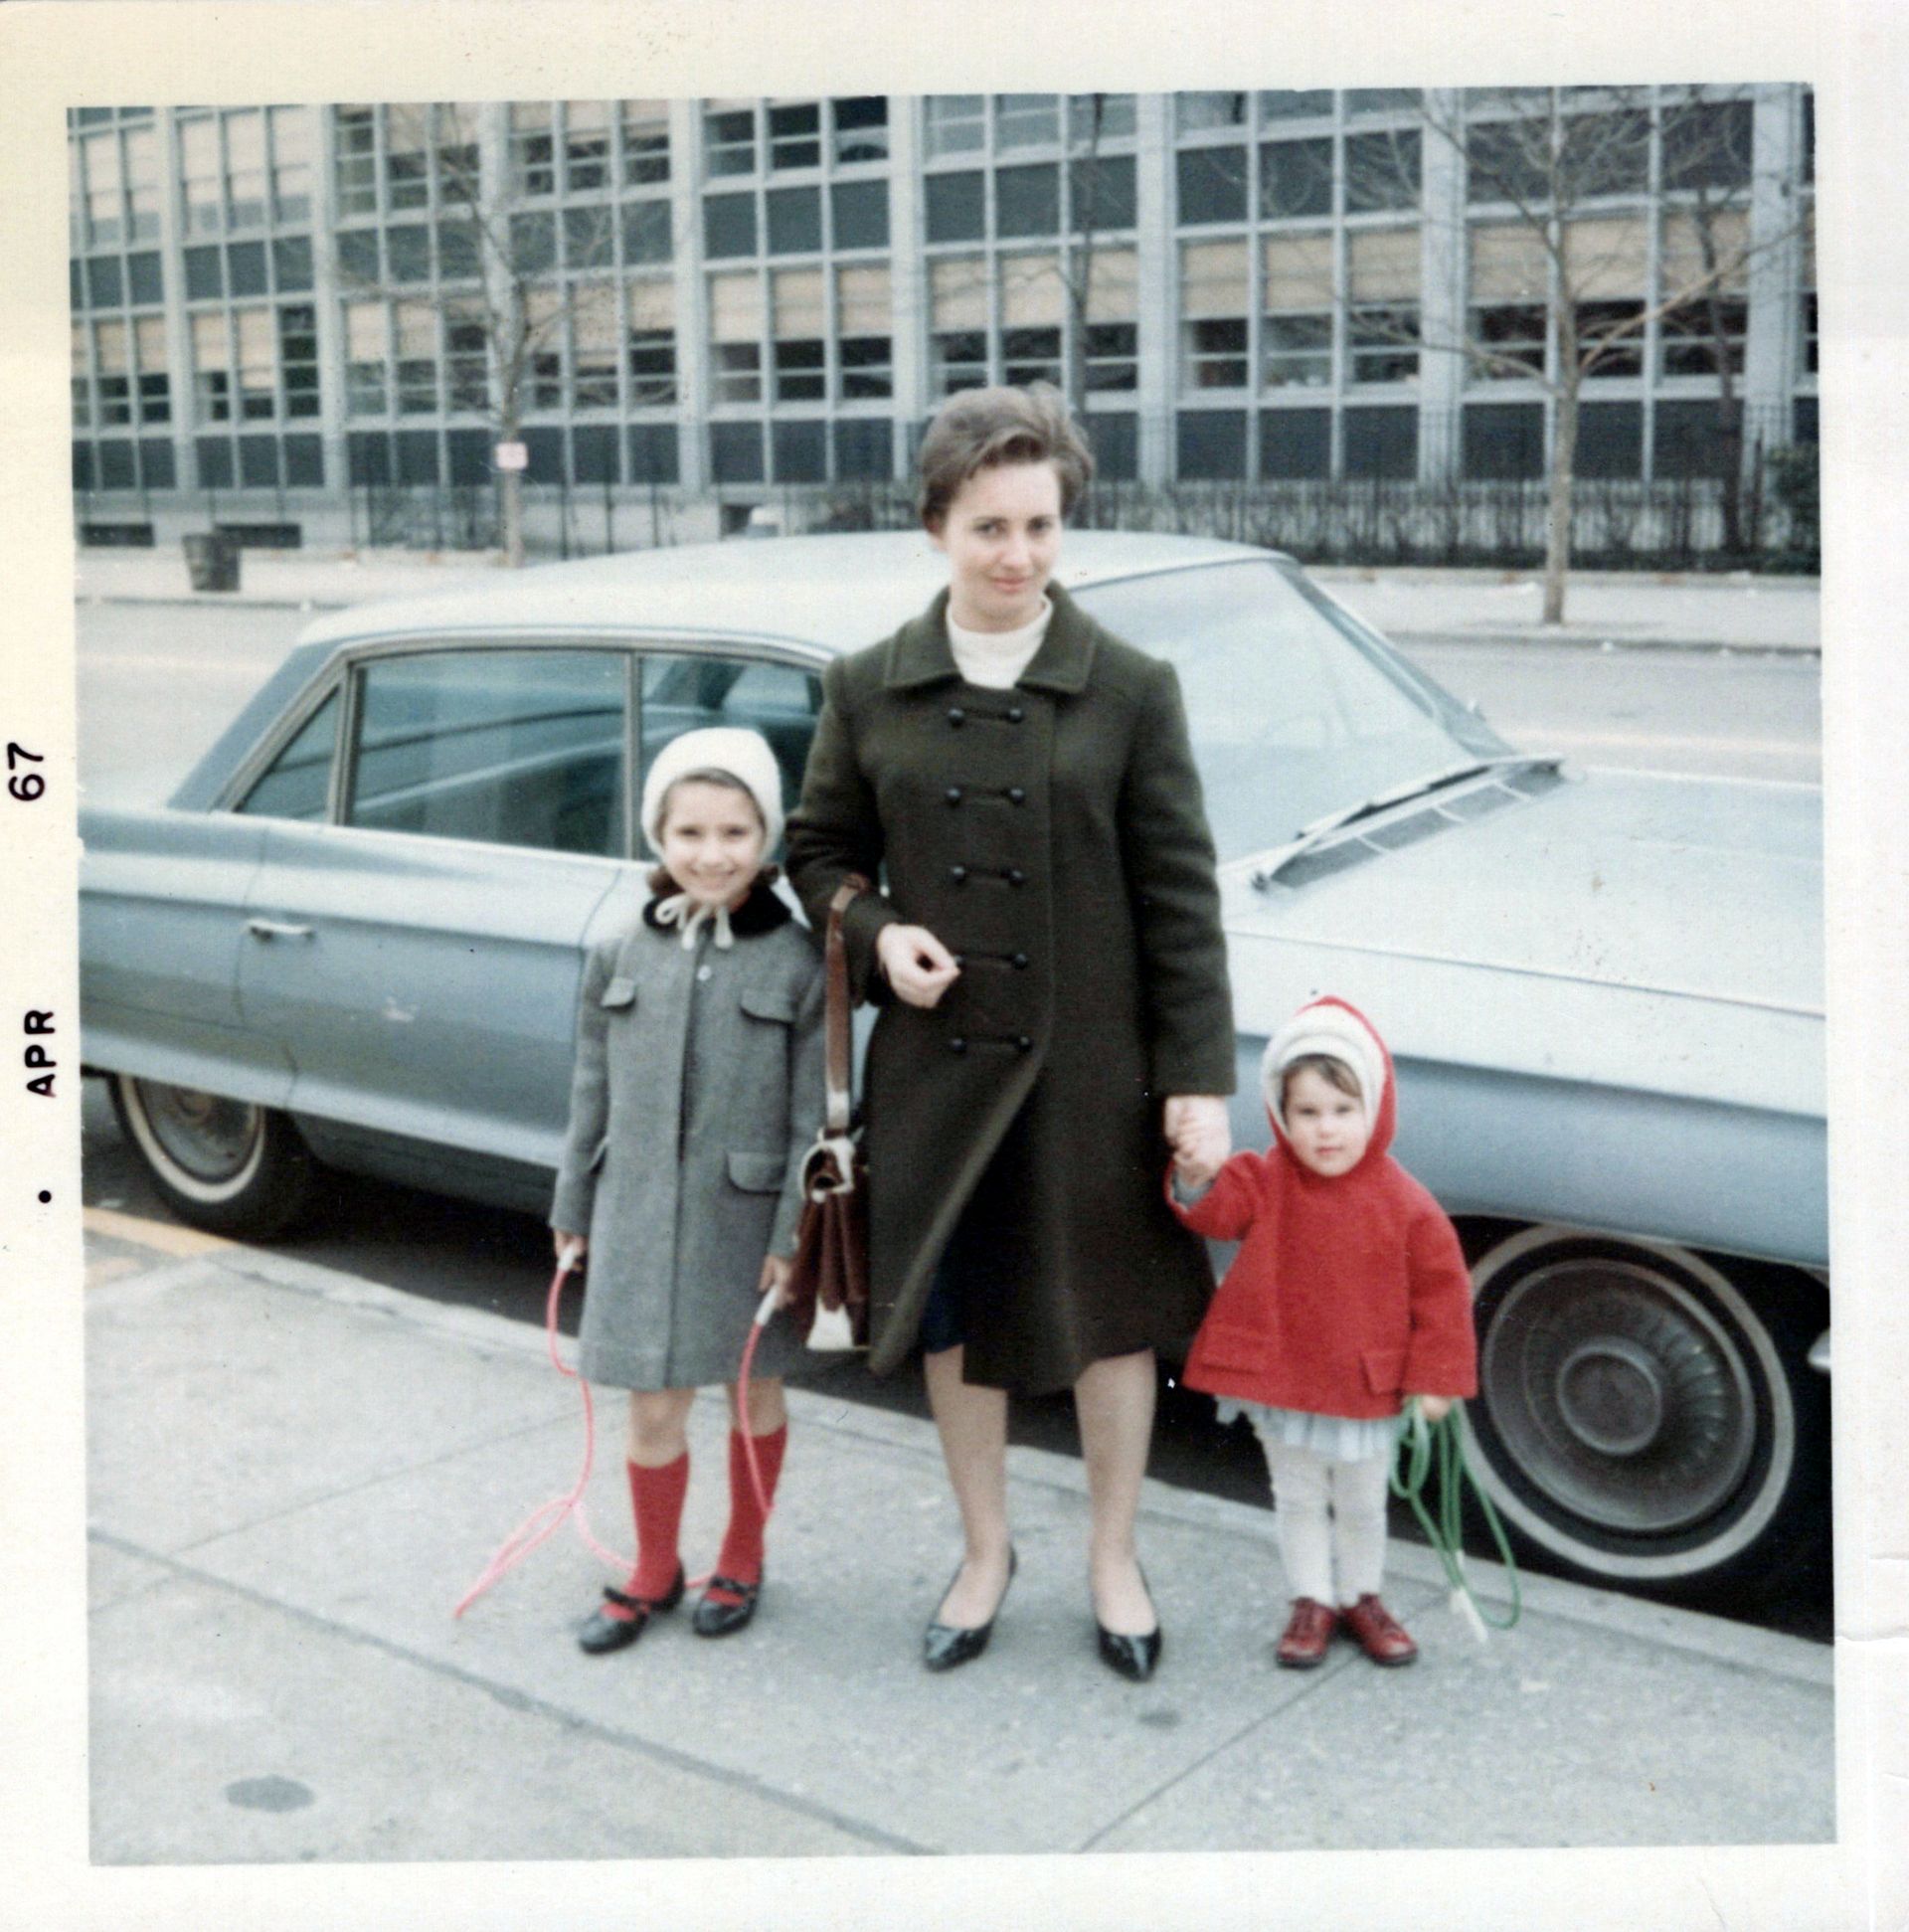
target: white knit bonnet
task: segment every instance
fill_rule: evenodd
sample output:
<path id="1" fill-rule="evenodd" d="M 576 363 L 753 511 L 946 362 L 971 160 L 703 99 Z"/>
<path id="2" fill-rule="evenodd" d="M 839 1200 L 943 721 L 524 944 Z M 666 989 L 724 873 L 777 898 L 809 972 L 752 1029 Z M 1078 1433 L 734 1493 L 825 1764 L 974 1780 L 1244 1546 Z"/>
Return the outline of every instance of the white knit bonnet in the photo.
<path id="1" fill-rule="evenodd" d="M 669 787 L 692 773 L 710 771 L 729 775 L 752 795 L 765 825 L 765 856 L 779 846 L 783 826 L 781 769 L 768 742 L 758 732 L 734 726 L 690 730 L 667 743 L 656 757 L 644 781 L 641 804 L 641 825 L 652 852 L 661 857 L 661 818 Z"/>
<path id="2" fill-rule="evenodd" d="M 1283 1077 L 1291 1063 L 1309 1054 L 1326 1055 L 1348 1066 L 1357 1081 L 1368 1128 L 1377 1124 L 1385 1086 L 1385 1054 L 1377 1037 L 1357 1015 L 1340 1004 L 1317 1002 L 1302 1008 L 1271 1037 L 1262 1062 L 1262 1087 L 1267 1106 L 1284 1134 L 1287 1126 L 1284 1112 Z"/>

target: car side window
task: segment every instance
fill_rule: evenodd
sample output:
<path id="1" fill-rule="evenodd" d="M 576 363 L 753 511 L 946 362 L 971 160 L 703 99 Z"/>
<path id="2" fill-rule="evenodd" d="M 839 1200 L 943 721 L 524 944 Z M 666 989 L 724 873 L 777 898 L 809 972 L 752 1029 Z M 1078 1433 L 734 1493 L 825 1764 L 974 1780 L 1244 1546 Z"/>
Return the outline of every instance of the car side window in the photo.
<path id="1" fill-rule="evenodd" d="M 742 657 L 655 653 L 643 657 L 641 684 L 641 751 L 644 773 L 661 747 L 683 732 L 712 726 L 744 727 L 759 732 L 772 746 L 781 771 L 785 802 L 792 804 L 800 790 L 806 760 L 821 705 L 820 675 L 792 665 Z"/>
<path id="2" fill-rule="evenodd" d="M 621 651 L 502 649 L 434 650 L 374 659 L 363 666 L 345 820 L 353 826 L 618 857 L 623 847 L 626 657 Z"/>
<path id="3" fill-rule="evenodd" d="M 244 813 L 306 821 L 321 821 L 327 814 L 340 704 L 336 689 L 280 751 L 237 808 Z"/>

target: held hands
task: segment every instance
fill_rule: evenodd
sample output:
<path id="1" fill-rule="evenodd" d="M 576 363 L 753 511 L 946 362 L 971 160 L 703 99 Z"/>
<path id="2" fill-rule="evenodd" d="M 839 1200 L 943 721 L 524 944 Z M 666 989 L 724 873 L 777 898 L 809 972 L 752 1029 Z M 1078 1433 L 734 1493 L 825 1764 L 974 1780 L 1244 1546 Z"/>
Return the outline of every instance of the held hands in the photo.
<path id="1" fill-rule="evenodd" d="M 1445 1419 L 1454 1407 L 1454 1398 L 1438 1395 L 1422 1394 L 1408 1395 L 1407 1400 L 1417 1399 L 1422 1414 L 1429 1425 L 1435 1425 Z"/>
<path id="2" fill-rule="evenodd" d="M 1231 1141 L 1227 1105 L 1222 1098 L 1207 1096 L 1175 1096 L 1167 1099 L 1164 1106 L 1163 1131 L 1172 1148 L 1176 1176 L 1182 1186 L 1190 1191 L 1209 1186 L 1231 1153 Z"/>
<path id="3" fill-rule="evenodd" d="M 765 1258 L 756 1294 L 759 1300 L 773 1291 L 777 1294 L 777 1306 L 779 1310 L 787 1308 L 790 1301 L 790 1285 L 792 1273 L 792 1257 L 784 1257 L 772 1254 Z"/>
<path id="4" fill-rule="evenodd" d="M 898 997 L 908 1004 L 923 1008 L 933 1008 L 960 972 L 953 955 L 932 932 L 921 926 L 891 924 L 881 928 L 876 945 L 878 964 Z"/>
<path id="5" fill-rule="evenodd" d="M 555 1257 L 560 1264 L 565 1264 L 572 1269 L 581 1268 L 585 1259 L 589 1244 L 586 1236 L 559 1229 L 553 1229 L 553 1242 Z"/>

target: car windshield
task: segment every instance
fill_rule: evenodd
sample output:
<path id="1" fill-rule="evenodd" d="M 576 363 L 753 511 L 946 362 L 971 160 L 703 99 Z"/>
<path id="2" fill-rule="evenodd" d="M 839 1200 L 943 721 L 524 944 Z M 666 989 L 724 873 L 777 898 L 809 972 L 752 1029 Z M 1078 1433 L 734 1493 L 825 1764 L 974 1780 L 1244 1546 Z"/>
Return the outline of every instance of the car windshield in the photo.
<path id="1" fill-rule="evenodd" d="M 1117 635 L 1173 664 L 1180 678 L 1209 820 L 1222 862 L 1284 846 L 1305 825 L 1372 796 L 1510 749 L 1481 721 L 1408 664 L 1379 637 L 1273 559 L 1247 559 L 1094 587 L 1080 592 L 1078 601 Z"/>

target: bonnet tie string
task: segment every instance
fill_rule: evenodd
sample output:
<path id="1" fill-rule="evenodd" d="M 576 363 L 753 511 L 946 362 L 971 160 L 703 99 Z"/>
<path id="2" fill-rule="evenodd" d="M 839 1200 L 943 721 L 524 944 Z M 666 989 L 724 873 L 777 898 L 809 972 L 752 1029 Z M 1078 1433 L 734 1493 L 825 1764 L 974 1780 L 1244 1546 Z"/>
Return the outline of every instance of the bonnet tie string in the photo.
<path id="1" fill-rule="evenodd" d="M 693 949 L 700 928 L 706 922 L 712 923 L 715 946 L 726 951 L 734 945 L 728 906 L 712 906 L 695 902 L 687 892 L 674 894 L 654 906 L 654 918 L 659 926 L 682 926 L 682 945 L 685 950 Z"/>

